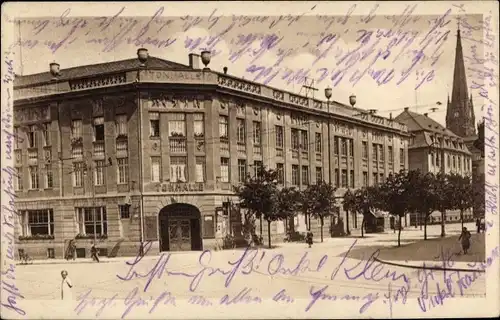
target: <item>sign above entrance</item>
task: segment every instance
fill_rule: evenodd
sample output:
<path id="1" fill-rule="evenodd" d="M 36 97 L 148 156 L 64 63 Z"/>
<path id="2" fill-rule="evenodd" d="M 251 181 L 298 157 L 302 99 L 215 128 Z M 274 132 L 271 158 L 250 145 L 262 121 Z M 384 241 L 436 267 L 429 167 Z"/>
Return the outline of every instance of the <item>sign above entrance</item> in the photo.
<path id="1" fill-rule="evenodd" d="M 158 191 L 161 192 L 192 192 L 203 191 L 204 187 L 203 183 L 163 183 L 158 186 Z"/>

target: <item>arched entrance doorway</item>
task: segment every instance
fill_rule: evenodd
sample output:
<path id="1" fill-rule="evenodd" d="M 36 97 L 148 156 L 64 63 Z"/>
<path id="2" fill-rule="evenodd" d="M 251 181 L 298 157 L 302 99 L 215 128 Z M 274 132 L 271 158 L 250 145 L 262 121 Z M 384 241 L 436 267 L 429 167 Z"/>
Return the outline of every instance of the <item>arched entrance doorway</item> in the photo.
<path id="1" fill-rule="evenodd" d="M 201 215 L 199 210 L 193 205 L 180 203 L 165 206 L 159 213 L 160 248 L 160 251 L 179 251 L 202 250 L 201 224 Z"/>

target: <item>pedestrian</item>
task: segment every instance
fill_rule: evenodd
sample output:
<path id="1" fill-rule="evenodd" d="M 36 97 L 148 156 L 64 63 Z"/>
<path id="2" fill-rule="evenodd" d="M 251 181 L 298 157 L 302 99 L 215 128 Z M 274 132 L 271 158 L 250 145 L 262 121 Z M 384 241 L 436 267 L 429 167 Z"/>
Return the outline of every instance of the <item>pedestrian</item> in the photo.
<path id="1" fill-rule="evenodd" d="M 468 231 L 466 227 L 464 227 L 460 236 L 458 240 L 460 241 L 461 239 L 461 243 L 464 254 L 467 254 L 468 250 L 470 246 L 470 241 L 471 235 L 469 231 Z"/>
<path id="2" fill-rule="evenodd" d="M 308 231 L 306 235 L 306 241 L 309 246 L 310 249 L 313 243 L 313 233 L 310 231 Z"/>
<path id="3" fill-rule="evenodd" d="M 476 220 L 477 233 L 479 234 L 481 231 L 481 220 L 482 219 L 478 218 Z"/>
<path id="4" fill-rule="evenodd" d="M 62 278 L 61 289 L 61 299 L 64 300 L 72 300 L 72 293 L 71 289 L 73 285 L 72 284 L 68 276 L 68 272 L 66 270 L 62 270 L 61 273 Z"/>
<path id="5" fill-rule="evenodd" d="M 92 259 L 98 262 L 99 262 L 98 254 L 97 249 L 95 246 L 95 243 L 93 243 L 91 249 L 91 255 Z"/>

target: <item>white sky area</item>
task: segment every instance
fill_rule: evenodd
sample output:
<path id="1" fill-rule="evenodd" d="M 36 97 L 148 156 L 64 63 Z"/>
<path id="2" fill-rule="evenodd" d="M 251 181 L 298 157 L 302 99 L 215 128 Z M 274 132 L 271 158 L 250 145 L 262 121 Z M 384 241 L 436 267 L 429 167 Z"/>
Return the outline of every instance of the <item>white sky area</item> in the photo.
<path id="1" fill-rule="evenodd" d="M 74 7 L 60 6 L 50 12 L 52 17 L 23 19 L 14 29 L 11 50 L 16 56 L 15 72 L 23 75 L 48 71 L 50 62 L 55 61 L 65 68 L 132 58 L 136 57 L 136 48 L 145 47 L 151 56 L 186 64 L 190 53 L 200 53 L 202 49 L 210 49 L 215 53 L 209 67 L 220 72 L 227 65 L 229 74 L 262 83 L 267 80 L 270 86 L 299 93 L 306 74 L 315 81 L 315 98 L 324 99 L 324 87 L 333 87 L 333 100 L 348 104 L 350 93 L 357 96 L 357 107 L 365 109 L 379 109 L 378 114 L 385 116 L 396 116 L 406 107 L 421 113 L 429 112 L 432 107 L 440 108 L 431 117 L 445 125 L 447 95 L 451 96 L 458 17 L 461 21 L 466 69 L 471 67 L 472 56 L 483 55 L 483 45 L 477 42 L 483 38 L 483 23 L 481 15 L 466 15 L 463 9 L 450 5 L 434 11 L 435 15 L 414 15 L 424 7 L 417 3 L 399 4 L 391 3 L 393 14 L 382 14 L 383 8 L 372 5 L 354 6 L 345 2 L 334 11 L 325 7 L 325 3 L 302 3 L 302 17 L 269 16 L 269 12 L 283 15 L 285 2 L 268 6 L 267 14 L 255 15 L 250 4 L 238 3 L 238 11 L 252 16 L 236 16 L 221 7 L 210 17 L 216 5 L 191 10 L 192 17 L 181 14 L 173 15 L 174 10 L 160 4 L 141 9 L 141 15 L 148 11 L 150 16 L 136 17 L 132 8 L 126 4 L 117 4 L 84 15 Z M 468 90 L 473 96 L 476 120 L 480 120 L 482 102 L 477 90 Z M 468 70 L 467 81 L 470 88 L 473 80 L 481 84 L 476 72 Z M 360 36 L 372 32 L 371 37 L 364 36 L 365 45 L 355 52 L 361 43 Z M 404 72 L 410 69 L 406 80 L 402 80 Z M 335 73 L 345 74 L 340 82 Z M 420 52 L 420 60 L 412 67 Z M 366 70 L 355 84 L 356 75 L 360 76 Z M 96 14 L 109 16 L 99 18 Z M 414 88 L 425 79 L 420 87 Z M 253 67 L 256 72 L 247 71 Z"/>

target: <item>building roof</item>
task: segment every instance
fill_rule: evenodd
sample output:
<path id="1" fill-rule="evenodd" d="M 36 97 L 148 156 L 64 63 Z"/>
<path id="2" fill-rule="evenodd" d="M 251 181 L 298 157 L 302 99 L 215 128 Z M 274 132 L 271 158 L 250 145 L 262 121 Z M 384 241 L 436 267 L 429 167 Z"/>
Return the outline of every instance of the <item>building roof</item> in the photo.
<path id="1" fill-rule="evenodd" d="M 130 59 L 109 62 L 89 65 L 79 66 L 65 69 L 61 68 L 60 75 L 57 80 L 66 80 L 112 73 L 137 69 L 140 67 L 140 61 L 136 58 Z M 15 86 L 22 86 L 47 82 L 51 81 L 53 77 L 47 65 L 47 72 L 33 74 L 22 76 L 16 76 L 14 83 Z M 189 66 L 151 56 L 148 56 L 147 66 L 151 68 L 169 70 L 187 70 L 191 69 Z"/>
<path id="2" fill-rule="evenodd" d="M 445 135 L 456 138 L 461 138 L 451 131 L 452 130 L 447 129 L 436 121 L 426 115 L 417 113 L 409 110 L 405 108 L 405 110 L 394 119 L 397 121 L 406 124 L 409 132 L 416 131 L 428 131 Z"/>

